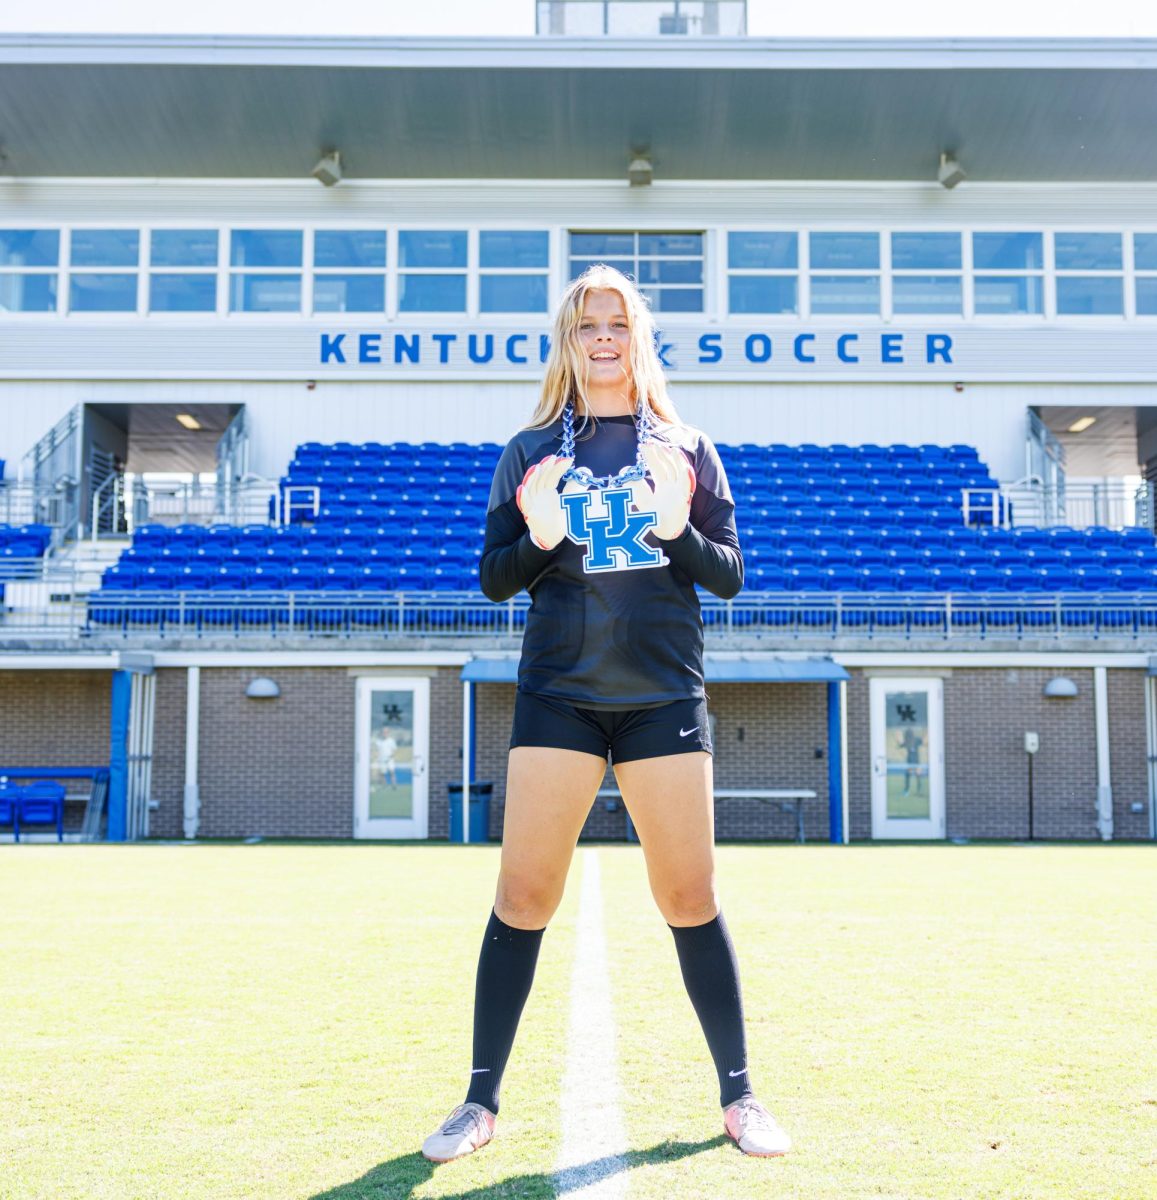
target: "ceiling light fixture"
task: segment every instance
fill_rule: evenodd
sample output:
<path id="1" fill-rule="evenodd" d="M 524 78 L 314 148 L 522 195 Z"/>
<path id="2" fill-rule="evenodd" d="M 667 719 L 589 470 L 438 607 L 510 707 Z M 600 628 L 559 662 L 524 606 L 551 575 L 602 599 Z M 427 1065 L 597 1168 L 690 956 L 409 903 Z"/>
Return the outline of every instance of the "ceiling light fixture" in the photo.
<path id="1" fill-rule="evenodd" d="M 945 152 L 941 153 L 938 174 L 938 182 L 947 189 L 952 189 L 966 178 L 966 174 L 953 154 Z"/>
<path id="2" fill-rule="evenodd" d="M 649 186 L 652 182 L 653 176 L 653 168 L 650 158 L 644 154 L 636 154 L 632 159 L 628 167 L 628 177 L 631 187 Z"/>
<path id="3" fill-rule="evenodd" d="M 177 413 L 175 418 L 186 430 L 197 431 L 203 428 L 202 424 L 193 415 L 186 413 Z"/>
<path id="4" fill-rule="evenodd" d="M 325 186 L 330 187 L 334 186 L 342 180 L 342 171 L 340 153 L 337 149 L 324 154 L 314 167 L 311 174 Z"/>
<path id="5" fill-rule="evenodd" d="M 1080 433 L 1087 429 L 1096 422 L 1097 418 L 1095 416 L 1087 415 L 1079 418 L 1073 424 L 1069 426 L 1067 431 L 1070 433 Z"/>

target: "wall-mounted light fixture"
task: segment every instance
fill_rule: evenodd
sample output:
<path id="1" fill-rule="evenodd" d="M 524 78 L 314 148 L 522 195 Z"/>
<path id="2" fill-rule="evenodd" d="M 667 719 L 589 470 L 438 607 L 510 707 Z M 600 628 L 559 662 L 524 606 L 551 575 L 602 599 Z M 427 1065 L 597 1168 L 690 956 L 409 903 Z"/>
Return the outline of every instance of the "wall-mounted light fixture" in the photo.
<path id="1" fill-rule="evenodd" d="M 1078 696 L 1078 687 L 1074 681 L 1064 676 L 1060 676 L 1049 679 L 1042 690 L 1045 698 L 1072 698 Z"/>
<path id="2" fill-rule="evenodd" d="M 245 694 L 248 698 L 261 699 L 271 699 L 280 697 L 280 688 L 277 682 L 271 678 L 258 676 L 252 679 L 247 685 Z"/>

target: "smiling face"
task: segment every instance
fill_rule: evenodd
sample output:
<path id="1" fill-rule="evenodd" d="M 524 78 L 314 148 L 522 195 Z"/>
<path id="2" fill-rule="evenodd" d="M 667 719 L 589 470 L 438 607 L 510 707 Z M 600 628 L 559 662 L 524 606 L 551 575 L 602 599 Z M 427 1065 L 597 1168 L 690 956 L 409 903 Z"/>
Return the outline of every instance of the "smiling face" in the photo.
<path id="1" fill-rule="evenodd" d="M 621 391 L 625 386 L 629 392 L 632 382 L 631 351 L 631 332 L 623 299 L 616 290 L 588 290 L 584 299 L 583 310 L 578 329 L 579 342 L 586 359 L 587 376 L 586 381 L 588 390 L 606 388 Z"/>

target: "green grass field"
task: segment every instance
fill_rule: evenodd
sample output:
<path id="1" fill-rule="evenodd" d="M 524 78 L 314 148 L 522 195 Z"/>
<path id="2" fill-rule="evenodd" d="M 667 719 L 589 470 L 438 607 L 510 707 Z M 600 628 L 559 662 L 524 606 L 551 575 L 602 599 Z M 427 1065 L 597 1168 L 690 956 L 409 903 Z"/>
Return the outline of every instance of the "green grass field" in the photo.
<path id="1" fill-rule="evenodd" d="M 562 1128 L 557 1099 L 564 1066 L 579 864 L 545 943 L 504 1090 L 498 1139 L 475 1157 L 434 1169 L 417 1152 L 422 1138 L 461 1096 L 468 1059 L 474 965 L 498 864 L 495 847 L 207 844 L 191 846 L 5 846 L 0 851 L 4 957 L 0 986 L 0 1195 L 5 1200 L 315 1200 L 551 1197 Z M 1157 1195 L 1157 853 L 1152 846 L 789 846 L 720 848 L 720 892 L 741 960 L 755 1086 L 797 1142 L 785 1160 L 748 1160 L 721 1137 L 714 1072 L 681 983 L 670 934 L 650 902 L 638 847 L 599 847 L 626 1130 L 628 1200 L 771 1196 L 809 1200 L 1006 1198 L 1148 1200 Z"/>

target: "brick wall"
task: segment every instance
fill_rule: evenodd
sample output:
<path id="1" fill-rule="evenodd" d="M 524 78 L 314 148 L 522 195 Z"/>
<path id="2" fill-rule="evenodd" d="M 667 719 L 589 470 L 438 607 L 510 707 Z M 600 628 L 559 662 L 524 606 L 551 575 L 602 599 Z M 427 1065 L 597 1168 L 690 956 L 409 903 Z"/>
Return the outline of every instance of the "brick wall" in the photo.
<path id="1" fill-rule="evenodd" d="M 278 668 L 270 670 L 213 668 L 201 670 L 199 761 L 201 808 L 200 836 L 234 838 L 245 836 L 343 838 L 352 837 L 355 716 L 355 679 L 344 670 L 332 668 Z M 244 694 L 249 681 L 260 674 L 275 678 L 282 692 L 277 700 L 252 700 Z"/>
<path id="2" fill-rule="evenodd" d="M 111 672 L 90 670 L 54 671 L 0 671 L 0 766 L 105 766 L 110 760 Z M 85 804 L 71 801 L 65 805 L 64 830 L 69 833 L 80 831 Z M 87 797 L 90 783 L 86 780 L 62 780 L 70 797 Z M 2 832 L 6 840 L 13 836 L 10 826 Z"/>
<path id="3" fill-rule="evenodd" d="M 159 669 L 156 673 L 155 709 L 151 797 L 159 806 L 150 815 L 149 828 L 151 837 L 162 839 L 175 839 L 184 837 L 183 815 L 184 801 L 185 736 L 187 673 L 186 669 Z"/>
<path id="4" fill-rule="evenodd" d="M 1039 838 L 1079 839 L 1096 838 L 1096 757 L 1092 669 L 1067 670 L 1062 673 L 1076 683 L 1080 694 L 1070 700 L 1044 698 L 1042 691 L 1046 682 L 1061 671 L 1035 668 L 999 668 L 955 671 L 944 683 L 945 763 L 947 830 L 949 836 L 1017 839 L 1028 835 L 1028 757 L 1024 750 L 1024 732 L 1033 731 L 1040 735 L 1040 750 L 1034 758 L 1034 833 Z"/>
<path id="5" fill-rule="evenodd" d="M 849 670 L 850 678 L 846 685 L 848 782 L 847 789 L 848 836 L 852 840 L 867 840 L 871 838 L 871 766 L 870 743 L 869 680 L 861 671 Z"/>
<path id="6" fill-rule="evenodd" d="M 1141 670 L 1109 669 L 1107 673 L 1110 735 L 1110 778 L 1113 790 L 1114 824 L 1114 840 L 1149 839 L 1149 795 L 1144 693 L 1147 683 L 1146 672 Z M 1129 812 L 1131 802 L 1138 802 L 1146 806 L 1141 813 Z"/>
<path id="7" fill-rule="evenodd" d="M 0 671 L 0 764 L 31 766 L 73 766 L 108 765 L 110 748 L 111 672 L 90 670 L 51 671 Z"/>
<path id="8" fill-rule="evenodd" d="M 449 833 L 448 784 L 462 781 L 462 686 L 459 668 L 441 670 L 431 679 L 430 696 L 430 744 L 428 777 L 429 781 L 429 814 L 428 831 L 430 839 L 446 839 Z"/>
<path id="9" fill-rule="evenodd" d="M 342 668 L 283 668 L 271 669 L 201 669 L 199 764 L 201 811 L 199 837 L 243 836 L 345 838 L 353 835 L 353 810 L 356 676 Z M 157 709 L 154 737 L 153 798 L 160 805 L 151 817 L 150 834 L 159 838 L 182 838 L 185 753 L 186 670 L 164 669 L 157 672 Z M 430 838 L 446 838 L 448 831 L 448 783 L 461 774 L 461 687 L 457 670 L 442 670 L 431 677 L 430 744 L 428 770 Z M 274 677 L 282 691 L 273 702 L 246 698 L 246 684 L 259 674 Z"/>
<path id="10" fill-rule="evenodd" d="M 202 800 L 201 836 L 351 837 L 352 833 L 356 676 L 341 668 L 280 668 L 273 670 L 206 668 L 201 671 L 200 779 Z M 1040 733 L 1041 749 L 1034 764 L 1035 829 L 1039 838 L 1096 839 L 1096 772 L 1092 670 L 1066 670 L 1080 690 L 1074 700 L 1044 700 L 1042 690 L 1053 669 L 955 669 L 944 681 L 947 826 L 950 836 L 1018 839 L 1027 833 L 1027 764 L 1022 741 L 1026 729 Z M 826 688 L 818 684 L 716 684 L 710 690 L 709 707 L 715 721 L 715 780 L 720 787 L 799 786 L 815 789 L 818 798 L 804 806 L 809 841 L 828 837 Z M 0 761 L 28 765 L 107 764 L 111 684 L 108 671 L 0 672 Z M 1145 672 L 1110 668 L 1108 674 L 1115 837 L 1147 839 L 1149 812 L 1130 813 L 1131 802 L 1149 803 L 1144 710 Z M 157 674 L 157 710 L 154 736 L 152 836 L 182 837 L 186 671 L 162 668 Z M 445 668 L 431 677 L 430 838 L 445 838 L 448 831 L 447 785 L 461 775 L 461 686 L 458 669 Z M 476 779 L 494 783 L 490 836 L 501 838 L 514 685 L 487 684 L 477 687 Z M 868 677 L 855 669 L 848 687 L 849 833 L 856 840 L 871 838 Z M 720 839 L 790 838 L 794 818 L 759 802 L 719 800 L 715 812 Z M 599 801 L 587 820 L 582 837 L 620 839 L 626 830 L 623 810 L 609 812 Z M 283 691 L 274 702 L 248 700 L 244 686 L 257 674 L 273 674 Z"/>
<path id="11" fill-rule="evenodd" d="M 1034 831 L 1037 837 L 1055 839 L 1096 839 L 1096 752 L 1092 669 L 1016 668 L 956 669 L 944 681 L 945 763 L 947 833 L 952 836 L 1019 839 L 1028 834 L 1028 767 L 1022 739 L 1026 731 L 1038 732 L 1042 744 L 1033 765 Z M 1114 788 L 1115 838 L 1146 838 L 1149 813 L 1129 814 L 1130 801 L 1148 802 L 1143 671 L 1111 668 L 1107 671 L 1109 706 L 1111 780 Z M 850 828 L 853 839 L 871 838 L 868 678 L 855 670 L 848 691 L 849 790 Z M 1071 700 L 1044 699 L 1043 686 L 1059 673 L 1075 681 L 1080 694 Z"/>

